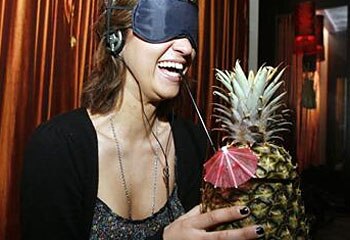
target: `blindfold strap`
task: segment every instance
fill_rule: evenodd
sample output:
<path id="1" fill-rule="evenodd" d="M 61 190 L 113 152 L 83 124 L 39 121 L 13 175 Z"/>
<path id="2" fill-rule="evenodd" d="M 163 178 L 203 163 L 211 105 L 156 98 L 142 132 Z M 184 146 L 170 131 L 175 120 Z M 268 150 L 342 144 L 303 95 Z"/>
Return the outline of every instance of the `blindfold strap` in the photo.
<path id="1" fill-rule="evenodd" d="M 132 10 L 133 8 L 133 6 L 127 6 L 129 5 L 124 6 L 120 6 L 116 4 L 116 0 L 105 0 L 106 10 Z"/>
<path id="2" fill-rule="evenodd" d="M 117 10 L 131 10 L 134 8 L 131 6 L 107 6 L 106 9 Z"/>

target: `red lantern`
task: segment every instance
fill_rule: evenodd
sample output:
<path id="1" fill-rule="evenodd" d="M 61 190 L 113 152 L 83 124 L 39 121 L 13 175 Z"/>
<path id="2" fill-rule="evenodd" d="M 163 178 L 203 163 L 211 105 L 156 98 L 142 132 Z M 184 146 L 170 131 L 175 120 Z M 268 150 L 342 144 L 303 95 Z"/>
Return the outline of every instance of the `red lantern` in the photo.
<path id="1" fill-rule="evenodd" d="M 322 15 L 316 15 L 316 43 L 317 41 L 316 50 L 317 58 L 320 62 L 321 61 L 325 60 L 324 51 L 324 40 L 323 36 L 324 20 L 324 16 Z"/>
<path id="2" fill-rule="evenodd" d="M 316 46 L 315 25 L 315 5 L 314 1 L 306 1 L 304 2 L 297 3 L 295 11 L 295 48 L 296 52 L 312 52 L 316 50 Z"/>

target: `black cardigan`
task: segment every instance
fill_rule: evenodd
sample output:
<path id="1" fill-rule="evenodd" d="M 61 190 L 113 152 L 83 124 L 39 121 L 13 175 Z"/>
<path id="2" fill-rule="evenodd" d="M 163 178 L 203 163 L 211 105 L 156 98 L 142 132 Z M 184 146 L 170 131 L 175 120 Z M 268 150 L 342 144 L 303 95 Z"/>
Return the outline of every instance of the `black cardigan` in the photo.
<path id="1" fill-rule="evenodd" d="M 98 186 L 98 156 L 97 135 L 85 108 L 81 108 L 71 112 L 60 115 L 39 126 L 33 135 L 27 146 L 24 159 L 21 187 L 21 207 L 22 239 L 88 239 L 92 222 Z M 202 174 L 202 166 L 206 150 L 206 139 L 202 130 L 188 121 L 175 117 L 171 123 L 175 144 L 177 163 L 176 182 L 178 186 L 179 197 L 186 211 L 199 203 Z"/>

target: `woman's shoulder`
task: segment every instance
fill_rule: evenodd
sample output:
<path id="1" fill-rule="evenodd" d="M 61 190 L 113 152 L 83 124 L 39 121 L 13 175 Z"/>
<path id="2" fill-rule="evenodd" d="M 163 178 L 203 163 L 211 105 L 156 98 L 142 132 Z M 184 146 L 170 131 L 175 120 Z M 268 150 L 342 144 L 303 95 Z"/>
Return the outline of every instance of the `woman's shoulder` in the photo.
<path id="1" fill-rule="evenodd" d="M 73 162 L 78 168 L 80 172 L 84 172 L 80 169 L 90 169 L 91 162 L 95 163 L 98 155 L 96 133 L 86 110 L 81 108 L 60 114 L 39 125 L 31 136 L 27 143 L 24 155 L 25 165 L 32 164 L 36 166 L 47 166 L 46 163 L 50 162 L 50 168 L 54 166 L 58 169 L 68 169 Z"/>
<path id="2" fill-rule="evenodd" d="M 96 134 L 93 126 L 87 112 L 86 108 L 79 108 L 74 110 L 60 114 L 55 116 L 49 120 L 42 123 L 35 129 L 30 138 L 28 145 L 38 144 L 47 146 L 52 145 L 61 144 L 68 141 L 72 143 L 89 142 L 90 146 L 92 143 L 93 145 L 96 138 Z"/>
<path id="3" fill-rule="evenodd" d="M 74 129 L 82 125 L 89 124 L 90 120 L 86 109 L 84 108 L 78 108 L 67 112 L 61 113 L 52 117 L 52 118 L 44 122 L 39 125 L 39 128 L 49 128 Z"/>
<path id="4" fill-rule="evenodd" d="M 75 134 L 79 132 L 84 132 L 87 130 L 93 130 L 93 126 L 87 112 L 86 108 L 78 108 L 73 110 L 59 114 L 44 122 L 39 125 L 35 130 L 34 135 L 39 134 L 66 134 L 70 135 Z"/>

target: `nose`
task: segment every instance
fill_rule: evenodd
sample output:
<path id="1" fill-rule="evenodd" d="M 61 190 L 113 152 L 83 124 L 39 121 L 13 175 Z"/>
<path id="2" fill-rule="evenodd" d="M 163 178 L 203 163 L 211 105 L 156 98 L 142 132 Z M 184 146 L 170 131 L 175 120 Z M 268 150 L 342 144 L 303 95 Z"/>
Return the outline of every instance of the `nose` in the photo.
<path id="1" fill-rule="evenodd" d="M 184 55 L 192 55 L 192 53 L 194 50 L 191 43 L 190 42 L 187 38 L 182 38 L 178 39 L 175 39 L 172 46 L 173 50 L 180 53 Z"/>

